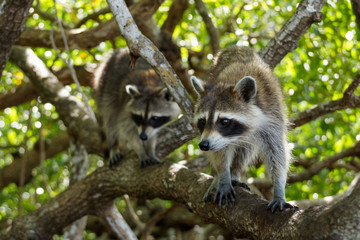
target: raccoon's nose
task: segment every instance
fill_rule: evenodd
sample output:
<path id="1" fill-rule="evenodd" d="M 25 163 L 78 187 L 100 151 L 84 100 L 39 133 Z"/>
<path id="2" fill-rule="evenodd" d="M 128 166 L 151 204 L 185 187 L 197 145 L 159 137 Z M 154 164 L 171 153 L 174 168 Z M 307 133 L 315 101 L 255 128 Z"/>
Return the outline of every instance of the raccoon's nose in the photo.
<path id="1" fill-rule="evenodd" d="M 209 141 L 208 140 L 204 140 L 200 142 L 199 145 L 200 149 L 203 151 L 208 151 L 210 149 L 209 145 Z"/>
<path id="2" fill-rule="evenodd" d="M 146 133 L 144 132 L 142 132 L 139 136 L 141 140 L 143 140 L 144 141 L 148 139 L 148 137 Z"/>

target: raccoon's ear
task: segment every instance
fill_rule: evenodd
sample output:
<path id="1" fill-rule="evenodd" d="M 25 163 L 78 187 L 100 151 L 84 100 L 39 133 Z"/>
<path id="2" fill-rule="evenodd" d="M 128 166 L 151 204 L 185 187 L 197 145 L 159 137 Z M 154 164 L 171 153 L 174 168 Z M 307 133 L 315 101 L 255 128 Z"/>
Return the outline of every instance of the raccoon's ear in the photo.
<path id="1" fill-rule="evenodd" d="M 191 76 L 190 79 L 194 88 L 200 97 L 201 96 L 203 92 L 204 94 L 205 89 L 204 88 L 204 82 L 196 77 L 197 76 Z"/>
<path id="2" fill-rule="evenodd" d="M 165 87 L 159 91 L 159 96 L 160 96 L 167 100 L 168 101 L 174 101 L 174 99 L 167 88 Z"/>
<path id="3" fill-rule="evenodd" d="M 133 85 L 126 85 L 125 87 L 126 93 L 130 95 L 130 97 L 135 98 L 137 98 L 141 96 L 141 94 L 138 89 L 137 86 Z"/>
<path id="4" fill-rule="evenodd" d="M 251 99 L 255 97 L 257 91 L 255 79 L 250 76 L 245 76 L 245 77 L 238 81 L 234 88 L 234 91 L 237 91 L 244 99 L 247 102 Z"/>

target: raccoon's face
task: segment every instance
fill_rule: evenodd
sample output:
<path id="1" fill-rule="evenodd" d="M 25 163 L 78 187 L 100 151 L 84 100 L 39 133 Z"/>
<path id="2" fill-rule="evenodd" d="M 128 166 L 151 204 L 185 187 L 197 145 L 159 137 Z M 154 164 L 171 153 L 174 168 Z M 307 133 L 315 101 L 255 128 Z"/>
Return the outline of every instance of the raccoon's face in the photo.
<path id="1" fill-rule="evenodd" d="M 126 91 L 130 96 L 130 100 L 128 103 L 127 108 L 133 122 L 136 126 L 138 131 L 139 137 L 143 142 L 155 136 L 160 128 L 173 119 L 180 113 L 180 109 L 171 96 L 166 88 L 161 88 L 151 92 L 146 91 L 141 93 L 136 85 L 126 85 Z"/>
<path id="2" fill-rule="evenodd" d="M 256 87 L 255 80 L 250 77 L 245 77 L 238 82 L 235 86 L 227 86 L 223 85 L 207 89 L 200 80 L 192 78 L 193 86 L 199 94 L 199 98 L 197 103 L 195 119 L 196 123 L 201 135 L 199 146 L 202 151 L 218 151 L 228 146 L 237 146 L 242 143 L 246 143 L 250 144 L 249 138 L 251 134 L 261 123 L 265 118 L 262 112 L 257 106 L 253 104 L 252 100 L 256 95 Z"/>
<path id="3" fill-rule="evenodd" d="M 248 132 L 250 127 L 249 119 L 244 118 L 240 115 L 228 112 L 219 112 L 215 110 L 214 111 L 210 110 L 211 111 L 202 112 L 197 115 L 196 119 L 198 128 L 201 134 L 199 146 L 201 150 L 206 151 L 210 150 L 213 151 L 218 151 L 230 145 L 237 145 L 240 140 L 246 138 Z"/>

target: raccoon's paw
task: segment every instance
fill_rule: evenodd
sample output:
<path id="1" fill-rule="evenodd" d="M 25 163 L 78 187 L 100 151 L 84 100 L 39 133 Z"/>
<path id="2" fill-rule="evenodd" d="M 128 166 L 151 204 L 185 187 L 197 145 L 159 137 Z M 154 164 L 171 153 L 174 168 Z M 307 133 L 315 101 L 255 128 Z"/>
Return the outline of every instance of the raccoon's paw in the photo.
<path id="1" fill-rule="evenodd" d="M 109 161 L 109 167 L 112 168 L 114 166 L 120 165 L 119 164 L 123 158 L 124 156 L 120 153 L 116 153 Z"/>
<path id="2" fill-rule="evenodd" d="M 275 199 L 269 203 L 267 207 L 267 210 L 270 210 L 273 214 L 278 208 L 280 212 L 286 209 L 295 209 L 297 211 L 299 208 L 297 206 L 289 204 L 285 200 L 281 199 Z"/>
<path id="3" fill-rule="evenodd" d="M 154 165 L 159 164 L 161 163 L 159 159 L 155 158 L 146 158 L 148 159 L 143 159 L 140 161 L 141 167 L 142 168 L 143 168 Z"/>
<path id="4" fill-rule="evenodd" d="M 250 187 L 246 184 L 237 180 L 232 180 L 231 183 L 233 187 L 238 186 L 243 188 L 249 191 L 251 191 Z"/>
<path id="5" fill-rule="evenodd" d="M 204 202 L 209 202 L 213 201 L 215 203 L 218 199 L 219 203 L 219 204 L 220 209 L 224 203 L 226 209 L 232 201 L 233 204 L 235 201 L 235 196 L 236 194 L 231 184 L 220 184 L 218 187 L 212 186 L 209 187 L 203 198 Z M 212 201 L 212 193 L 215 192 L 214 198 Z"/>
<path id="6" fill-rule="evenodd" d="M 216 192 L 214 198 L 214 204 L 218 199 L 219 201 L 219 207 L 221 208 L 223 204 L 223 200 L 224 201 L 225 207 L 228 208 L 230 199 L 232 203 L 235 203 L 235 196 L 236 194 L 231 184 L 220 184 L 219 187 Z"/>

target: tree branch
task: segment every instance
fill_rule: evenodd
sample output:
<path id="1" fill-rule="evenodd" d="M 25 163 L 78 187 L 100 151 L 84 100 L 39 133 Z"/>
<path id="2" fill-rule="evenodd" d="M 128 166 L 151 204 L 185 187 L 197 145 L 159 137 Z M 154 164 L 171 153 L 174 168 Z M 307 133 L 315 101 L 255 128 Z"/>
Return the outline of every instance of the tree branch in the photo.
<path id="1" fill-rule="evenodd" d="M 23 83 L 18 87 L 5 92 L 1 93 L 0 98 L 0 111 L 8 107 L 16 106 L 34 99 L 40 95 L 37 90 L 32 83 L 27 81 L 23 81 Z M 91 86 L 92 78 L 93 73 L 94 69 L 87 65 L 81 65 L 79 66 L 74 66 L 77 76 L 82 86 Z M 63 85 L 67 85 L 73 83 L 70 70 L 66 66 L 58 71 L 54 73 L 54 74 Z"/>
<path id="2" fill-rule="evenodd" d="M 120 36 L 120 32 L 115 20 L 114 18 L 104 23 L 101 23 L 96 27 L 84 30 L 79 28 L 66 30 L 65 33 L 70 49 L 83 49 L 87 50 L 92 48 L 104 41 L 110 40 Z M 29 28 L 24 31 L 16 43 L 17 45 L 35 47 L 52 48 L 50 39 L 51 31 L 49 30 L 44 30 L 33 28 Z M 135 17 L 136 22 L 143 23 L 148 21 L 162 1 L 151 1 L 147 0 L 145 1 L 141 1 L 131 6 L 131 12 Z M 65 49 L 61 34 L 59 31 L 54 31 L 54 40 L 57 47 L 61 50 Z"/>
<path id="3" fill-rule="evenodd" d="M 70 135 L 85 145 L 87 149 L 90 153 L 100 153 L 103 151 L 100 143 L 101 139 L 98 125 L 90 118 L 88 113 L 84 107 L 83 103 L 69 93 L 58 80 L 54 74 L 50 72 L 43 62 L 38 58 L 32 50 L 19 47 L 13 47 L 11 57 L 11 61 L 18 65 L 31 80 L 44 99 L 45 100 L 51 102 L 56 108 L 56 109 L 67 128 Z"/>
<path id="4" fill-rule="evenodd" d="M 321 161 L 318 159 L 313 161 L 314 163 L 306 169 L 298 173 L 289 176 L 287 181 L 290 185 L 292 183 L 299 182 L 310 179 L 317 174 L 322 170 L 326 168 L 330 168 L 335 162 L 341 159 L 346 157 L 355 156 L 360 158 L 360 142 L 356 142 L 352 147 L 346 149 L 341 152 L 328 157 Z M 268 188 L 272 187 L 272 182 L 268 179 L 254 179 L 252 178 L 247 180 L 249 184 L 254 184 L 258 188 Z"/>
<path id="5" fill-rule="evenodd" d="M 183 16 L 183 14 L 188 7 L 189 5 L 189 1 L 187 0 L 174 0 L 172 4 L 168 13 L 168 15 L 164 23 L 161 28 L 162 31 L 165 31 L 171 34 L 172 34 L 177 24 L 179 23 Z"/>
<path id="6" fill-rule="evenodd" d="M 289 128 L 295 128 L 312 121 L 322 116 L 336 111 L 345 109 L 350 108 L 360 108 L 360 97 L 353 95 L 354 92 L 358 87 L 360 83 L 360 72 L 349 86 L 344 92 L 343 98 L 341 99 L 319 104 L 311 107 L 303 112 L 299 113 L 290 119 L 291 124 Z"/>
<path id="7" fill-rule="evenodd" d="M 268 65 L 273 69 L 285 56 L 288 53 L 295 49 L 298 45 L 298 41 L 311 25 L 315 22 L 320 22 L 323 14 L 320 12 L 326 0 L 303 0 L 301 2 L 292 16 L 270 42 L 263 48 L 259 52 L 259 54 Z"/>
<path id="8" fill-rule="evenodd" d="M 208 8 L 207 10 L 206 6 L 202 0 L 195 0 L 195 5 L 197 10 L 200 14 L 204 22 L 208 33 L 210 37 L 210 45 L 214 54 L 218 52 L 220 48 L 219 38 L 219 34 L 217 29 L 214 25 L 209 15 Z"/>
<path id="9" fill-rule="evenodd" d="M 85 178 L 89 169 L 89 163 L 88 154 L 84 145 L 75 141 L 72 141 L 70 145 L 71 157 L 71 164 L 70 185 L 71 185 L 84 178 Z M 83 231 L 85 230 L 87 220 L 87 216 L 83 216 L 83 217 L 77 220 L 67 227 L 64 236 L 64 240 L 82 240 Z"/>
<path id="10" fill-rule="evenodd" d="M 99 16 L 102 15 L 109 13 L 111 13 L 110 9 L 108 6 L 104 8 L 90 14 L 83 18 L 78 22 L 75 24 L 74 28 L 79 28 L 89 20 L 93 20 L 98 22 L 99 23 L 100 23 Z"/>
<path id="11" fill-rule="evenodd" d="M 40 6 L 40 2 L 41 1 L 37 0 L 35 5 L 34 8 L 35 12 L 41 17 L 52 22 L 53 23 L 57 21 L 57 17 L 50 13 L 46 11 L 42 11 Z M 70 27 L 70 25 L 66 22 L 62 20 L 61 19 L 61 24 L 65 27 L 63 28 L 69 29 Z"/>
<path id="12" fill-rule="evenodd" d="M 353 12 L 356 17 L 356 22 L 359 29 L 360 29 L 360 0 L 351 0 L 352 8 Z"/>
<path id="13" fill-rule="evenodd" d="M 26 166 L 26 170 L 25 174 L 24 183 L 27 183 L 32 178 L 32 174 L 33 168 L 37 167 L 40 163 L 41 157 L 40 158 L 41 150 L 40 152 L 39 142 L 37 142 L 32 150 L 27 152 L 19 159 L 14 159 L 13 163 L 4 167 L 0 169 L 0 190 L 6 186 L 11 183 L 15 183 L 15 184 L 19 185 L 19 175 L 20 169 L 22 165 L 22 162 L 27 161 Z M 69 135 L 65 132 L 61 132 L 48 140 L 46 140 L 45 147 L 46 158 L 50 158 L 61 152 L 65 150 L 69 147 Z"/>
<path id="14" fill-rule="evenodd" d="M 114 203 L 114 200 L 107 205 L 105 204 L 104 203 L 105 207 L 103 205 L 98 209 L 97 214 L 99 216 L 105 220 L 106 222 L 111 228 L 118 238 L 118 239 L 129 240 L 137 240 L 136 236 L 132 230 L 128 225 L 116 207 Z"/>

